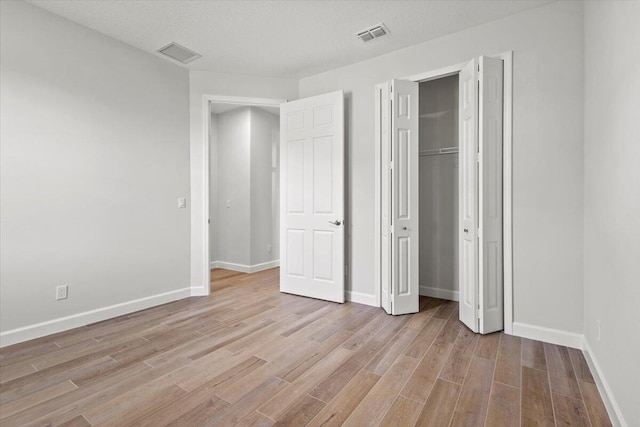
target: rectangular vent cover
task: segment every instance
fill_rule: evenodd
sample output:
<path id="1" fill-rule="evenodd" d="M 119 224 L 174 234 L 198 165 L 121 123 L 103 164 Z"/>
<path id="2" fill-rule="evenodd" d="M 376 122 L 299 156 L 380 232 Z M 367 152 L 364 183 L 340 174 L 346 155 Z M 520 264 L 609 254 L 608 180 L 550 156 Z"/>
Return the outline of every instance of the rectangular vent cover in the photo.
<path id="1" fill-rule="evenodd" d="M 189 49 L 174 42 L 172 42 L 167 45 L 161 48 L 156 52 L 158 52 L 175 60 L 181 63 L 185 64 L 197 59 L 201 57 L 201 55 Z"/>
<path id="2" fill-rule="evenodd" d="M 361 39 L 364 42 L 366 42 L 385 35 L 390 33 L 384 24 L 380 23 L 357 33 L 357 37 Z"/>

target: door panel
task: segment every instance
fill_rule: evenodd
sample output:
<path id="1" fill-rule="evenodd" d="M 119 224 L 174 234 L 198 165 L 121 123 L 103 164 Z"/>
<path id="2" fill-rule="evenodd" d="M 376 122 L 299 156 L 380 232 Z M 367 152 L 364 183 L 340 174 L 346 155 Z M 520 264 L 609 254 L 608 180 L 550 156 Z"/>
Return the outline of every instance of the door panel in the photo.
<path id="1" fill-rule="evenodd" d="M 378 249 L 380 253 L 380 270 L 381 306 L 387 313 L 392 314 L 391 305 L 391 267 L 392 263 L 391 254 L 391 173 L 390 165 L 391 159 L 391 143 L 389 129 L 391 119 L 390 112 L 390 84 L 386 82 L 376 86 L 376 135 L 379 145 L 380 162 L 377 166 L 380 172 L 380 187 L 378 192 L 380 199 L 380 241 Z"/>
<path id="2" fill-rule="evenodd" d="M 479 311 L 479 331 L 484 334 L 502 330 L 504 321 L 503 284 L 502 187 L 502 169 L 503 161 L 502 154 L 503 142 L 502 135 L 503 123 L 503 60 L 484 56 L 479 58 L 480 73 L 479 78 L 479 149 L 481 156 L 479 167 L 479 224 L 481 231 L 479 246 Z"/>
<path id="3" fill-rule="evenodd" d="M 459 78 L 459 222 L 460 229 L 459 286 L 460 293 L 459 319 L 474 332 L 478 332 L 478 261 L 478 184 L 477 180 L 478 172 L 478 86 L 477 61 L 474 59 L 461 70 Z"/>
<path id="4" fill-rule="evenodd" d="M 392 166 L 390 183 L 391 191 L 391 228 L 392 232 L 391 261 L 391 308 L 392 314 L 403 314 L 419 312 L 419 262 L 418 185 L 419 179 L 418 160 L 418 83 L 399 80 L 391 80 L 391 157 L 390 162 Z"/>
<path id="5" fill-rule="evenodd" d="M 343 91 L 327 94 L 285 103 L 281 107 L 281 200 L 280 291 L 284 292 L 343 303 L 344 299 L 344 129 Z"/>

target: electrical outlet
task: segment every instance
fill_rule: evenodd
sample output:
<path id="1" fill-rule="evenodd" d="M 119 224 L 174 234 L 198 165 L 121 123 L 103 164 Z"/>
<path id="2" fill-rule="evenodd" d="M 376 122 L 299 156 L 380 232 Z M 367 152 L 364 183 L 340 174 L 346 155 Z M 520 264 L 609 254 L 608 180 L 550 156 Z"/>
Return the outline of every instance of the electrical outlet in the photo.
<path id="1" fill-rule="evenodd" d="M 68 285 L 61 285 L 63 286 L 58 286 L 56 289 L 56 300 L 60 300 L 67 299 L 68 291 Z"/>
<path id="2" fill-rule="evenodd" d="M 269 244 L 267 246 L 267 252 L 270 253 L 272 252 L 272 246 L 273 245 Z"/>

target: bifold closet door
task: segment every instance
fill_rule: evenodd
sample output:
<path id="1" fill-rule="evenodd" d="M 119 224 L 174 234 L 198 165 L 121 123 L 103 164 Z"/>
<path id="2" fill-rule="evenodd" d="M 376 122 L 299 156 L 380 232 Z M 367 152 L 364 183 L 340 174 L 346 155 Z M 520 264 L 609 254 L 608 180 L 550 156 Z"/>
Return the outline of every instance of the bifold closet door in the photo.
<path id="1" fill-rule="evenodd" d="M 479 171 L 479 223 L 481 232 L 479 242 L 479 332 L 485 334 L 504 329 L 503 270 L 503 120 L 503 60 L 482 56 L 478 59 L 480 72 L 479 79 L 479 150 L 480 154 Z"/>
<path id="2" fill-rule="evenodd" d="M 478 66 L 475 58 L 461 70 L 459 77 L 459 224 L 460 228 L 459 261 L 459 319 L 474 332 L 478 332 L 478 214 Z"/>
<path id="3" fill-rule="evenodd" d="M 391 120 L 390 82 L 386 82 L 376 86 L 376 138 L 378 142 L 380 164 L 377 165 L 380 171 L 380 186 L 378 193 L 380 198 L 379 202 L 380 210 L 380 239 L 378 248 L 380 255 L 380 300 L 381 306 L 388 314 L 392 314 L 392 304 L 391 297 L 392 279 L 391 275 L 392 269 L 391 246 L 392 242 L 391 217 L 391 170 L 389 166 L 391 161 L 391 143 L 389 131 Z"/>
<path id="4" fill-rule="evenodd" d="M 391 123 L 390 127 L 391 151 L 390 167 L 391 173 L 391 276 L 391 313 L 395 315 L 419 312 L 419 223 L 418 218 L 419 194 L 418 190 L 419 180 L 419 145 L 418 134 L 419 124 L 418 109 L 419 83 L 400 80 L 391 80 Z"/>
<path id="5" fill-rule="evenodd" d="M 460 73 L 459 84 L 459 208 L 460 240 L 459 276 L 460 296 L 459 312 L 460 320 L 473 331 L 485 334 L 503 329 L 503 277 L 502 232 L 502 152 L 503 60 L 481 56 L 467 64 Z"/>

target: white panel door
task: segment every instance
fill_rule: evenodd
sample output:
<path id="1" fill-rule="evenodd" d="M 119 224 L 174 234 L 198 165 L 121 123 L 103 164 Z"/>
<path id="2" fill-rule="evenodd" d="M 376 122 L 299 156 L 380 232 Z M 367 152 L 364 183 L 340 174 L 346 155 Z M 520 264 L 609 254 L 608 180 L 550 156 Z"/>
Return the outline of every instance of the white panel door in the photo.
<path id="1" fill-rule="evenodd" d="M 380 172 L 380 186 L 376 193 L 380 199 L 379 203 L 380 209 L 379 217 L 380 233 L 380 240 L 378 249 L 380 252 L 380 286 L 381 306 L 388 314 L 392 314 L 391 303 L 391 269 L 392 265 L 391 252 L 391 171 L 390 167 L 391 155 L 391 143 L 389 129 L 391 120 L 390 111 L 390 83 L 386 82 L 376 86 L 376 137 L 378 144 L 380 162 L 377 166 Z"/>
<path id="2" fill-rule="evenodd" d="M 459 261 L 459 319 L 474 332 L 478 332 L 478 214 L 478 67 L 478 62 L 474 59 L 461 70 L 459 77 L 459 224 L 460 228 Z"/>
<path id="3" fill-rule="evenodd" d="M 481 231 L 479 242 L 479 332 L 484 334 L 502 330 L 504 321 L 503 284 L 503 242 L 502 233 L 503 229 L 502 216 L 503 211 L 502 198 L 502 172 L 503 158 L 502 154 L 503 140 L 502 132 L 503 126 L 503 60 L 481 56 L 479 60 L 479 149 L 480 156 L 479 169 L 479 227 Z"/>
<path id="4" fill-rule="evenodd" d="M 343 91 L 339 91 L 286 103 L 281 105 L 280 198 L 281 202 L 280 255 L 280 290 L 283 292 L 337 302 L 344 302 L 344 134 Z"/>
<path id="5" fill-rule="evenodd" d="M 418 132 L 419 124 L 418 109 L 419 83 L 400 80 L 391 80 L 391 160 L 391 226 L 392 234 L 391 255 L 392 259 L 391 268 L 391 312 L 395 315 L 419 312 L 419 231 L 418 212 L 419 198 L 418 185 L 419 181 Z"/>

